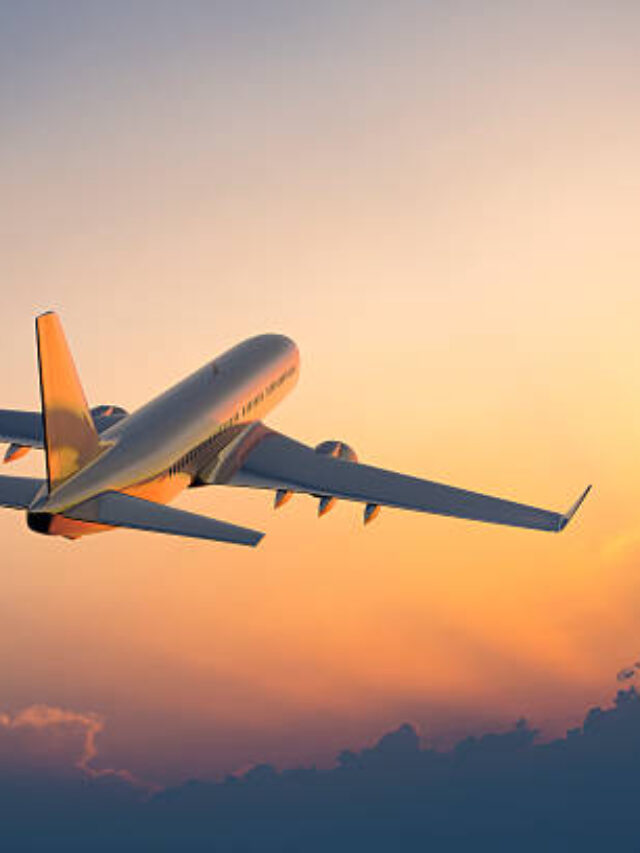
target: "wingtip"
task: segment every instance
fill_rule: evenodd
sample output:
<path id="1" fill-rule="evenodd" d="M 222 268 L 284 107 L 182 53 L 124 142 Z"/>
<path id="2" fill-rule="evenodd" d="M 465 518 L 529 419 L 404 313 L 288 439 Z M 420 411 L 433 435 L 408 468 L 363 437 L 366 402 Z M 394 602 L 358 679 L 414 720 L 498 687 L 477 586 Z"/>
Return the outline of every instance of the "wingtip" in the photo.
<path id="1" fill-rule="evenodd" d="M 563 515 L 559 529 L 560 532 L 567 526 L 579 509 L 591 490 L 592 486 L 590 483 L 567 512 Z"/>

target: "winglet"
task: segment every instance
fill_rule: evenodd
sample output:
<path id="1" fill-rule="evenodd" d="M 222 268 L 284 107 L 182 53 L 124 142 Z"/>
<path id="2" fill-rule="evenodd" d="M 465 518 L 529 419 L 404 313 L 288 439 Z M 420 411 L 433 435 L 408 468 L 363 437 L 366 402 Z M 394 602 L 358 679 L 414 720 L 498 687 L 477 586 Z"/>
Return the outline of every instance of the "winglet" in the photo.
<path id="1" fill-rule="evenodd" d="M 561 518 L 561 521 L 558 530 L 558 532 L 562 531 L 567 526 L 582 504 L 593 486 L 589 485 L 571 507 Z"/>

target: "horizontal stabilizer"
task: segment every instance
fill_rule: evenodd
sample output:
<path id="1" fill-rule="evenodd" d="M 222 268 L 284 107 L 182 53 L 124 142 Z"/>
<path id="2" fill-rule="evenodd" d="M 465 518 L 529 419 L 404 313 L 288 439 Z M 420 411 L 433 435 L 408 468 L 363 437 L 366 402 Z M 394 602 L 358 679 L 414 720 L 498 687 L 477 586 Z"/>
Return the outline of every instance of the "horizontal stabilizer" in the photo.
<path id="1" fill-rule="evenodd" d="M 15 509 L 26 509 L 33 502 L 43 486 L 45 481 L 41 479 L 21 477 L 5 476 L 0 476 L 0 506 Z"/>
<path id="2" fill-rule="evenodd" d="M 82 521 L 193 538 L 225 542 L 255 547 L 264 536 L 261 532 L 246 528 L 117 492 L 107 491 L 65 512 L 66 517 Z"/>

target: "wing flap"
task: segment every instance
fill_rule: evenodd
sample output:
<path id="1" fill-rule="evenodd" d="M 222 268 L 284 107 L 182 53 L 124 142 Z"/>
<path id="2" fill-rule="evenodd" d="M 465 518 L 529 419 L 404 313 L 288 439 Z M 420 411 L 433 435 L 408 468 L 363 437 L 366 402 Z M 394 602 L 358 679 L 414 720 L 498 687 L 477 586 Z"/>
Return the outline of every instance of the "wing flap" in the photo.
<path id="1" fill-rule="evenodd" d="M 121 527 L 193 538 L 224 542 L 255 547 L 265 535 L 257 531 L 128 495 L 110 491 L 101 494 L 65 512 L 65 516 L 72 519 L 117 527 Z"/>
<path id="2" fill-rule="evenodd" d="M 243 457 L 240 467 L 232 473 L 227 481 L 232 485 L 285 490 L 344 499 L 466 519 L 526 528 L 558 532 L 564 528 L 584 498 L 586 493 L 568 513 L 564 514 L 397 473 L 363 464 L 350 462 L 319 454 L 310 448 L 281 434 L 263 427 L 258 439 Z"/>

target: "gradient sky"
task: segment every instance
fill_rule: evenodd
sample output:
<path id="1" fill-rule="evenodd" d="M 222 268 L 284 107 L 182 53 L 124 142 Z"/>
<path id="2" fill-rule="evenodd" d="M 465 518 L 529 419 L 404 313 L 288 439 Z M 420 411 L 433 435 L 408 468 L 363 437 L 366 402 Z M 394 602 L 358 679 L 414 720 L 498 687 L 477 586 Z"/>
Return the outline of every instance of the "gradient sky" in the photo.
<path id="1" fill-rule="evenodd" d="M 560 537 L 387 510 L 364 530 L 358 506 L 343 504 L 317 522 L 314 501 L 300 497 L 274 515 L 270 496 L 213 489 L 182 496 L 178 505 L 267 531 L 257 552 L 122 531 L 73 543 L 31 535 L 18 514 L 1 513 L 0 660 L 3 708 L 14 713 L 35 703 L 101 714 L 108 721 L 99 743 L 105 763 L 160 781 L 228 772 L 254 761 L 326 761 L 345 743 L 356 745 L 408 719 L 434 744 L 525 715 L 550 735 L 581 718 L 586 704 L 607 701 L 618 669 L 640 655 L 640 337 L 640 170 L 640 6 L 634 2 L 203 2 L 0 2 L 0 260 L 3 407 L 37 407 L 33 316 L 49 307 L 60 311 L 91 404 L 115 403 L 132 409 L 239 340 L 262 331 L 282 331 L 297 340 L 303 358 L 300 384 L 268 422 L 306 442 L 345 439 L 365 461 L 561 510 L 592 480 L 595 489 L 573 525 Z M 26 458 L 11 473 L 41 471 L 41 460 Z"/>

